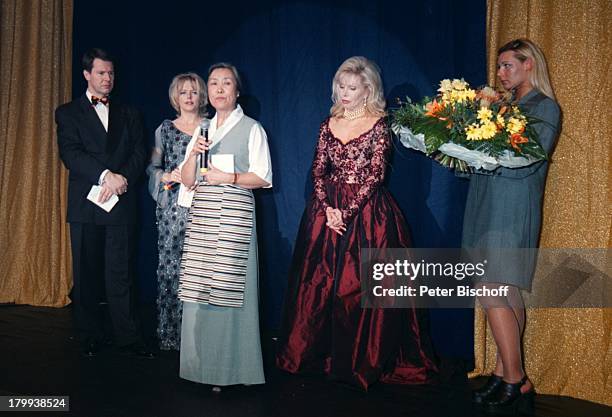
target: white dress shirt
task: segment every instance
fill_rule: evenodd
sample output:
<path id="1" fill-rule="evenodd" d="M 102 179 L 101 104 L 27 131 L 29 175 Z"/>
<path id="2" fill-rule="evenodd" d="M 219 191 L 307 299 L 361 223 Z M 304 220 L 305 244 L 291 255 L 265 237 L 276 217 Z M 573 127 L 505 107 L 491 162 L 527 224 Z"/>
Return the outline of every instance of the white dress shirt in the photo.
<path id="1" fill-rule="evenodd" d="M 108 131 L 109 108 L 110 104 L 105 105 L 99 101 L 94 107 L 94 109 L 96 112 L 106 131 Z M 90 102 L 91 102 L 93 94 L 87 89 L 86 94 Z"/>
<path id="2" fill-rule="evenodd" d="M 109 108 L 110 104 L 105 105 L 98 101 L 97 105 L 93 106 L 105 130 L 108 132 L 108 128 Z M 105 176 L 110 170 L 106 169 L 100 174 L 98 185 L 102 184 Z M 87 88 L 86 95 L 91 103 L 93 94 L 92 94 Z"/>

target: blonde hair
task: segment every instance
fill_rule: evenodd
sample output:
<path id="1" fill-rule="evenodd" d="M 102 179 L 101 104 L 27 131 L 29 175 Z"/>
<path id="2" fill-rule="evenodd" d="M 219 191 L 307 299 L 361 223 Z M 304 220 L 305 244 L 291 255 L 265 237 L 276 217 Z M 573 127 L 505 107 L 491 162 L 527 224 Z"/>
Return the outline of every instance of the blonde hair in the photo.
<path id="1" fill-rule="evenodd" d="M 368 91 L 366 99 L 366 112 L 374 116 L 378 116 L 382 117 L 386 114 L 385 109 L 386 103 L 383 92 L 382 80 L 380 74 L 380 70 L 377 64 L 362 56 L 356 56 L 346 59 L 336 72 L 332 82 L 332 97 L 333 105 L 330 110 L 331 116 L 336 117 L 342 115 L 344 111 L 343 107 L 339 99 L 339 90 L 340 77 L 345 74 L 351 74 L 359 76 Z"/>
<path id="2" fill-rule="evenodd" d="M 532 86 L 540 91 L 551 99 L 556 100 L 550 80 L 545 57 L 540 48 L 531 41 L 527 39 L 516 39 L 507 43 L 498 49 L 498 57 L 502 52 L 512 51 L 515 58 L 524 63 L 527 59 L 531 59 L 532 63 L 532 69 L 529 73 L 529 80 Z"/>
<path id="3" fill-rule="evenodd" d="M 198 93 L 198 115 L 204 118 L 207 114 L 206 108 L 208 101 L 206 85 L 203 79 L 198 74 L 191 72 L 176 75 L 173 79 L 168 89 L 170 102 L 172 106 L 176 111 L 178 116 L 180 116 L 180 108 L 178 102 L 179 90 L 186 81 L 190 81 L 196 89 Z"/>

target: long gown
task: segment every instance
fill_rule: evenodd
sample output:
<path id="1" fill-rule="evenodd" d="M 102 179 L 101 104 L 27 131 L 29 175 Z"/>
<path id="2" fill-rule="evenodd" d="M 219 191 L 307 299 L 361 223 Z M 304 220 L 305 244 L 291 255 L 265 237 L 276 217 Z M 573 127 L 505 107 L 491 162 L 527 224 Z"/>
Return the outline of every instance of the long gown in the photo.
<path id="1" fill-rule="evenodd" d="M 163 185 L 160 181 L 163 174 L 173 171 L 184 158 L 186 148 L 190 140 L 191 136 L 177 129 L 171 120 L 164 120 L 155 133 L 155 147 L 147 172 L 149 176 L 149 192 L 157 203 L 156 212 L 156 217 L 158 232 L 158 249 L 159 257 L 157 271 L 158 286 L 157 301 L 158 322 L 157 333 L 161 350 L 179 350 L 181 329 L 182 303 L 178 297 L 179 270 L 186 224 L 187 222 L 188 209 L 177 204 L 178 189 L 177 185 L 168 190 L 164 189 Z"/>
<path id="2" fill-rule="evenodd" d="M 415 308 L 393 309 L 365 309 L 361 307 L 360 264 L 360 249 L 365 248 L 409 247 L 410 239 L 406 224 L 398 206 L 382 184 L 392 144 L 386 122 L 381 117 L 371 129 L 345 145 L 331 133 L 328 119 L 322 123 L 312 169 L 314 192 L 302 218 L 290 271 L 279 349 L 276 360 L 278 367 L 291 373 L 323 373 L 334 379 L 366 389 L 377 381 L 412 384 L 429 382 L 437 371 L 427 330 L 422 326 L 420 313 Z M 342 237 L 326 226 L 325 209 L 329 206 L 341 209 L 347 229 Z"/>

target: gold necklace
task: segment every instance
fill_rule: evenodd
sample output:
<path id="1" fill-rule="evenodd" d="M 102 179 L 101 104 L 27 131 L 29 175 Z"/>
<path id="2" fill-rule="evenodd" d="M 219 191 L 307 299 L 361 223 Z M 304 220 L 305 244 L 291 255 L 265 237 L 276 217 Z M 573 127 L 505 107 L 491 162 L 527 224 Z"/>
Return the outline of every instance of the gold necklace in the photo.
<path id="1" fill-rule="evenodd" d="M 354 120 L 363 117 L 365 114 L 366 106 L 362 106 L 354 110 L 350 110 L 350 111 L 345 109 L 343 117 L 347 120 Z"/>

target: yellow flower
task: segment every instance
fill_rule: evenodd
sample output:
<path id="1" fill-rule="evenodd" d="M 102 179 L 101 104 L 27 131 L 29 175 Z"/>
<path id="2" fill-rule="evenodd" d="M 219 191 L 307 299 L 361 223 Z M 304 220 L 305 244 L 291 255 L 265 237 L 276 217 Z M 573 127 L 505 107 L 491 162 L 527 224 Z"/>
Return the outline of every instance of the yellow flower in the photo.
<path id="1" fill-rule="evenodd" d="M 499 114 L 496 117 L 496 122 L 500 129 L 505 127 L 505 121 L 503 117 Z"/>
<path id="2" fill-rule="evenodd" d="M 506 129 L 510 134 L 521 133 L 524 131 L 525 126 L 524 121 L 517 117 L 511 117 L 508 121 L 506 127 Z"/>
<path id="3" fill-rule="evenodd" d="M 472 89 L 467 89 L 466 91 L 466 95 L 467 99 L 472 100 L 476 97 L 476 91 Z"/>
<path id="4" fill-rule="evenodd" d="M 463 90 L 467 88 L 467 83 L 462 79 L 453 79 L 452 83 L 452 88 L 456 90 Z"/>
<path id="5" fill-rule="evenodd" d="M 449 79 L 445 79 L 440 82 L 440 87 L 437 91 L 444 93 L 449 91 L 452 89 L 452 85 L 450 80 Z"/>
<path id="6" fill-rule="evenodd" d="M 480 129 L 481 134 L 482 138 L 486 140 L 494 137 L 497 131 L 497 127 L 495 123 L 491 121 L 490 121 L 483 124 Z"/>
<path id="7" fill-rule="evenodd" d="M 472 90 L 453 90 L 449 93 L 450 99 L 450 101 L 454 103 L 463 103 L 474 96 L 471 93 Z"/>
<path id="8" fill-rule="evenodd" d="M 471 124 L 465 128 L 466 136 L 467 140 L 479 140 L 481 139 L 481 135 L 479 127 L 477 124 Z"/>
<path id="9" fill-rule="evenodd" d="M 450 91 L 446 91 L 441 95 L 440 99 L 442 103 L 447 104 L 451 103 L 451 95 Z"/>
<path id="10" fill-rule="evenodd" d="M 477 118 L 483 123 L 490 120 L 492 117 L 492 111 L 489 109 L 485 107 L 481 107 L 478 111 Z"/>

